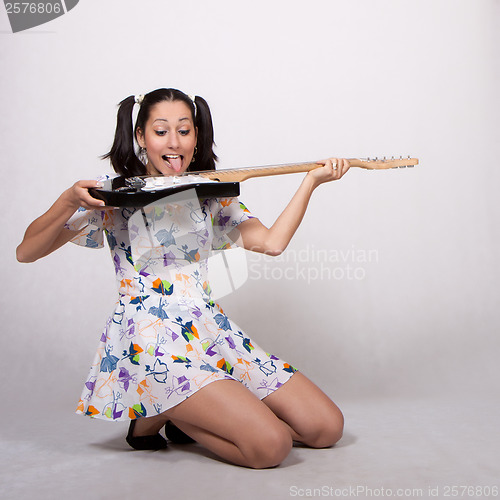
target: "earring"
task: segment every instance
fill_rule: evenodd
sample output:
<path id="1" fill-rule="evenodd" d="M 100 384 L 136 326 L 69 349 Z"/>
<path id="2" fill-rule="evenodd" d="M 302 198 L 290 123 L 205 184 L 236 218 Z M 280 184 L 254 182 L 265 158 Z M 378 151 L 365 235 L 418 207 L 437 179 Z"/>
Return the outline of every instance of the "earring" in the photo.
<path id="1" fill-rule="evenodd" d="M 146 148 L 140 147 L 139 150 L 139 160 L 145 165 L 147 165 L 148 161 L 147 152 Z"/>
<path id="2" fill-rule="evenodd" d="M 191 162 L 192 163 L 194 163 L 196 158 L 197 150 L 197 146 L 195 146 L 193 156 Z"/>

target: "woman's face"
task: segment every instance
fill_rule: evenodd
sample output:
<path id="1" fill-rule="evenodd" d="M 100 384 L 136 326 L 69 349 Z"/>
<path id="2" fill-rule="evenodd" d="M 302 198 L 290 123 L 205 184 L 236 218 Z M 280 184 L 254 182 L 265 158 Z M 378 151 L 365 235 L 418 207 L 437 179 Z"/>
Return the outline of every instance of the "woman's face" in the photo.
<path id="1" fill-rule="evenodd" d="M 141 147 L 146 148 L 148 160 L 147 171 L 149 175 L 163 175 L 168 176 L 177 175 L 186 171 L 192 160 L 197 139 L 197 130 L 193 123 L 190 108 L 182 101 L 163 101 L 158 103 L 151 108 L 149 118 L 145 125 L 145 131 L 138 129 L 137 134 L 137 141 Z"/>

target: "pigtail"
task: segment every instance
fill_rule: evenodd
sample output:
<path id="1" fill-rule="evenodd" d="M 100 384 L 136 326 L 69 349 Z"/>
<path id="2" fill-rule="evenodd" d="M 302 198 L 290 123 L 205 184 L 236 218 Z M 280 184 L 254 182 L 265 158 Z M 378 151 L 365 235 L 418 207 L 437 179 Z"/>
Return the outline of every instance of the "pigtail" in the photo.
<path id="1" fill-rule="evenodd" d="M 154 90 L 143 96 L 138 96 L 137 102 L 135 96 L 130 96 L 120 102 L 117 117 L 117 123 L 114 141 L 110 152 L 101 158 L 109 159 L 115 171 L 122 176 L 128 177 L 148 174 L 146 168 L 137 156 L 134 146 L 136 133 L 139 129 L 144 132 L 146 122 L 150 115 L 151 108 L 158 103 L 164 101 L 174 101 L 179 100 L 185 102 L 190 109 L 194 123 L 198 130 L 196 151 L 192 162 L 187 171 L 198 171 L 215 170 L 215 163 L 218 159 L 213 150 L 214 142 L 214 136 L 211 112 L 206 101 L 201 96 L 191 97 L 176 89 L 163 89 Z M 140 106 L 134 130 L 132 114 L 136 101 Z"/>
<path id="2" fill-rule="evenodd" d="M 134 96 L 130 96 L 120 102 L 117 117 L 117 122 L 114 141 L 110 151 L 106 154 L 102 156 L 102 159 L 110 159 L 112 166 L 117 173 L 123 176 L 127 177 L 146 174 L 146 168 L 136 155 L 134 147 L 134 135 L 132 115 L 135 100 Z"/>
<path id="3" fill-rule="evenodd" d="M 194 160 L 187 171 L 192 171 L 215 170 L 215 163 L 218 159 L 213 150 L 214 142 L 214 136 L 212 118 L 208 104 L 202 97 L 196 96 L 194 100 L 195 108 L 195 124 L 198 129 L 197 150 Z"/>

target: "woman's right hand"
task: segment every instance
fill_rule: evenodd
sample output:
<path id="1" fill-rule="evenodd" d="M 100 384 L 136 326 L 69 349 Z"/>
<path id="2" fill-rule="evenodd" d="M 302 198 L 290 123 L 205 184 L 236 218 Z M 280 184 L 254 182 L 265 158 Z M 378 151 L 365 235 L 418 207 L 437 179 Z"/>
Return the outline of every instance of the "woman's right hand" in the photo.
<path id="1" fill-rule="evenodd" d="M 95 188 L 102 187 L 102 183 L 95 180 L 80 180 L 62 194 L 67 202 L 71 204 L 74 208 L 75 211 L 80 207 L 91 210 L 105 207 L 104 201 L 95 198 L 91 196 L 88 190 L 90 188 Z"/>

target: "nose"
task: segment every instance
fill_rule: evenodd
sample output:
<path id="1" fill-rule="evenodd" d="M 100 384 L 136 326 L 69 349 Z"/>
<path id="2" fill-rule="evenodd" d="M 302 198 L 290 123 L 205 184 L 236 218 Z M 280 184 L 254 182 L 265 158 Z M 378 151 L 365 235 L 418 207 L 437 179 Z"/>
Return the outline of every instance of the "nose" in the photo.
<path id="1" fill-rule="evenodd" d="M 176 133 L 174 132 L 172 133 L 168 133 L 167 136 L 167 146 L 172 149 L 177 149 L 179 146 L 179 138 L 178 138 Z"/>

